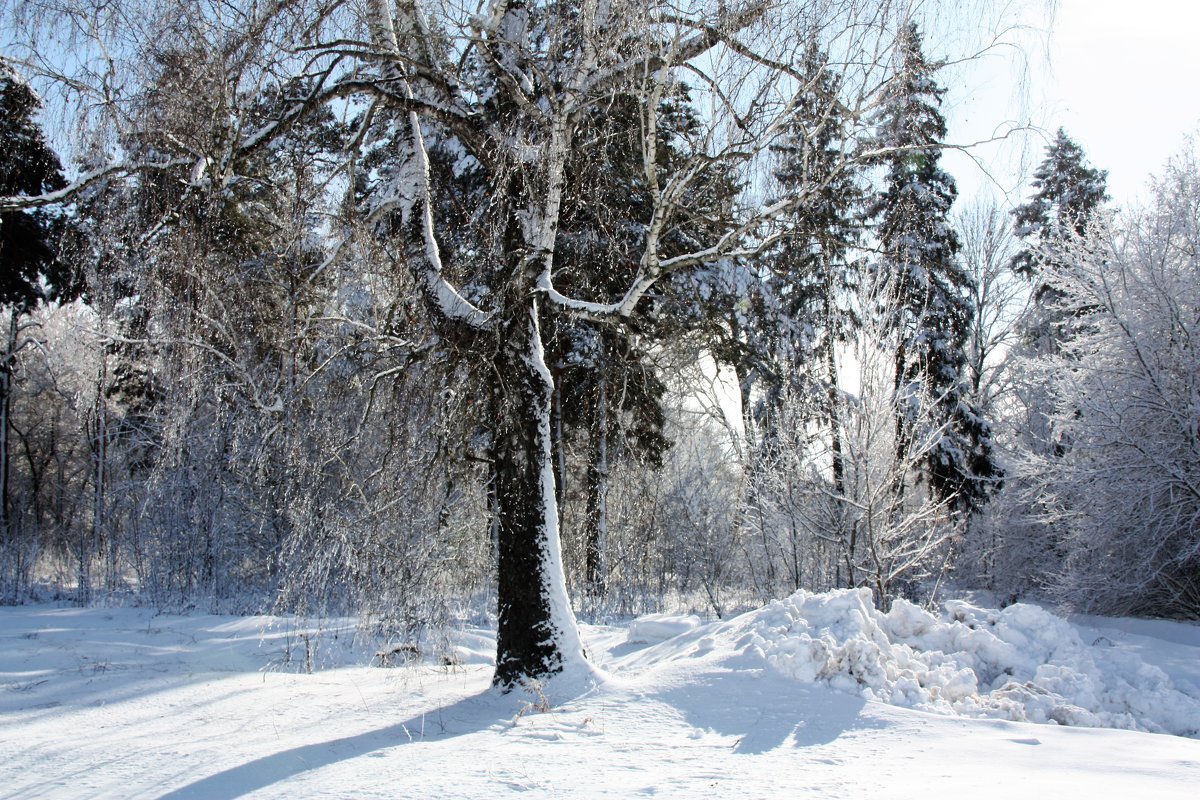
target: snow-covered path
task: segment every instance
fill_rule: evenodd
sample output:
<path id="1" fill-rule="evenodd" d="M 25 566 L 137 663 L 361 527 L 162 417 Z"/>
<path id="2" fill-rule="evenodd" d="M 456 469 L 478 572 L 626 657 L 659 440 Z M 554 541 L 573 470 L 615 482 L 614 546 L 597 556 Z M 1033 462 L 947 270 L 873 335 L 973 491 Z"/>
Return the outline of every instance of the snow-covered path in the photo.
<path id="1" fill-rule="evenodd" d="M 735 628 L 718 625 L 654 645 L 627 643 L 624 629 L 584 627 L 588 647 L 612 678 L 544 714 L 533 707 L 539 699 L 488 692 L 487 635 L 464 634 L 459 667 L 414 666 L 391 669 L 363 666 L 370 652 L 355 649 L 349 627 L 328 626 L 315 647 L 316 673 L 303 674 L 304 640 L 286 621 L 203 616 L 169 617 L 131 609 L 58 609 L 36 606 L 0 609 L 0 795 L 7 797 L 359 797 L 491 798 L 517 792 L 539 797 L 926 797 L 1191 798 L 1200 782 L 1200 740 L 1166 735 L 957 717 L 892 706 L 793 679 L 732 645 Z M 1089 619 L 1120 647 L 1176 664 L 1173 676 L 1200 667 L 1200 640 L 1188 626 L 1123 625 Z"/>

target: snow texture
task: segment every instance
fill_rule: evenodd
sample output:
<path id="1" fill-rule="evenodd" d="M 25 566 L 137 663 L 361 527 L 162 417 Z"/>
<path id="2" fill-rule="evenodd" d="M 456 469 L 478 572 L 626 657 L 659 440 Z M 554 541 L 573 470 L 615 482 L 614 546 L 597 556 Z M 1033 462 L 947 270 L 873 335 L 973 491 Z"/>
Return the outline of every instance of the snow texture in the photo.
<path id="1" fill-rule="evenodd" d="M 1200 741 L 1174 736 L 929 714 L 868 699 L 824 686 L 841 668 L 811 682 L 797 681 L 737 640 L 750 637 L 780 655 L 818 632 L 831 648 L 878 653 L 881 673 L 897 670 L 903 640 L 947 647 L 956 642 L 980 664 L 1008 662 L 1027 671 L 1051 654 L 1061 666 L 1091 648 L 1126 680 L 1160 667 L 1180 686 L 1200 687 L 1200 627 L 1176 623 L 1091 618 L 1076 626 L 1027 606 L 995 612 L 964 606 L 937 619 L 906 605 L 879 615 L 859 593 L 796 597 L 738 618 L 702 625 L 658 644 L 632 644 L 626 627 L 581 627 L 600 681 L 557 703 L 536 686 L 506 694 L 490 688 L 494 630 L 445 631 L 446 640 L 396 644 L 361 637 L 352 620 L 325 620 L 319 627 L 288 618 L 156 615 L 151 609 L 0 607 L 0 789 L 6 798 L 396 798 L 606 797 L 881 798 L 969 797 L 973 800 L 1010 800 L 1014 792 L 1028 797 L 1192 799 L 1200 779 Z M 1157 701 L 1152 690 L 1130 713 L 1140 714 Z M 844 664 L 871 664 L 860 654 Z"/>
<path id="2" fill-rule="evenodd" d="M 695 629 L 700 626 L 701 622 L 700 618 L 694 615 L 649 614 L 630 622 L 627 641 L 632 644 L 637 643 L 655 643 L 662 642 Z"/>
<path id="3" fill-rule="evenodd" d="M 775 671 L 799 681 L 817 683 L 889 704 L 938 713 L 1077 726 L 1117 728 L 1197 737 L 1200 733 L 1200 694 L 1181 690 L 1163 670 L 1126 651 L 1115 649 L 1105 636 L 1086 643 L 1075 626 L 1035 605 L 1015 604 L 1001 610 L 977 608 L 963 601 L 948 602 L 941 617 L 898 599 L 887 614 L 875 609 L 868 589 L 813 594 L 802 591 L 753 613 L 737 624 L 748 627 L 738 645 L 763 658 Z"/>

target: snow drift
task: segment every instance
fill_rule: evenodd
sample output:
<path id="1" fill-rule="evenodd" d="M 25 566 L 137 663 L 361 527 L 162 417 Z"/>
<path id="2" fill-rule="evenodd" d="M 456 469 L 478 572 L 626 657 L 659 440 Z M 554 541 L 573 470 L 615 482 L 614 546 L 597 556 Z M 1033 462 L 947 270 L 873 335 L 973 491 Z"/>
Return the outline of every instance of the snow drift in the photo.
<path id="1" fill-rule="evenodd" d="M 872 700 L 938 713 L 1079 726 L 1106 727 L 1190 736 L 1200 735 L 1200 699 L 1174 686 L 1165 671 L 1115 647 L 1102 637 L 1089 645 L 1074 625 L 1034 605 L 1016 604 L 1001 610 L 977 608 L 963 601 L 948 602 L 940 618 L 904 600 L 896 600 L 887 614 L 874 607 L 869 589 L 812 594 L 802 591 L 728 623 L 740 634 L 737 642 L 740 652 L 763 658 L 769 667 L 798 681 L 819 683 Z"/>
<path id="2" fill-rule="evenodd" d="M 628 643 L 655 643 L 662 642 L 695 629 L 702 625 L 699 616 L 689 615 L 647 614 L 634 620 L 629 624 L 627 639 Z"/>

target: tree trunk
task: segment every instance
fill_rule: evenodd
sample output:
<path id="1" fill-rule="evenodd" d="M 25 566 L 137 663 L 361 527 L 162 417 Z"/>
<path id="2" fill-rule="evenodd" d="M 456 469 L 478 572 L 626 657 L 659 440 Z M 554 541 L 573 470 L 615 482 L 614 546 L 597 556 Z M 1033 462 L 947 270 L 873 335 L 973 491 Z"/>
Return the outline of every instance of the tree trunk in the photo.
<path id="1" fill-rule="evenodd" d="M 907 361 L 906 343 L 902 340 L 896 355 L 893 394 L 895 421 L 895 437 L 894 448 L 895 460 L 893 469 L 891 507 L 888 514 L 889 521 L 898 519 L 907 489 L 907 475 L 909 463 L 909 451 L 912 443 L 913 425 L 910 414 L 912 399 L 909 395 L 911 384 L 915 377 Z"/>
<path id="2" fill-rule="evenodd" d="M 828 423 L 830 428 L 832 471 L 834 490 L 839 500 L 845 496 L 845 469 L 839 413 L 839 379 L 834 342 L 831 341 L 826 349 L 826 364 L 828 373 L 827 410 Z"/>
<path id="3" fill-rule="evenodd" d="M 605 594 L 604 551 L 607 535 L 607 501 L 609 474 L 608 429 L 607 362 L 603 355 L 596 371 L 597 389 L 593 437 L 593 451 L 588 467 L 587 486 L 586 541 L 586 555 L 585 574 L 588 590 L 595 597 L 601 597 Z"/>
<path id="4" fill-rule="evenodd" d="M 493 685 L 510 688 L 527 680 L 550 677 L 572 664 L 583 664 L 583 650 L 566 588 L 562 564 L 551 448 L 550 413 L 552 380 L 544 360 L 535 302 L 531 299 L 502 327 L 496 374 L 498 379 L 494 443 L 498 513 L 498 615 L 497 658 Z"/>
<path id="5" fill-rule="evenodd" d="M 16 350 L 19 314 L 15 307 L 10 312 L 9 327 L 5 350 L 0 366 L 0 553 L 10 544 L 9 487 L 9 427 L 10 401 L 13 367 Z"/>
<path id="6" fill-rule="evenodd" d="M 95 553 L 104 553 L 107 566 L 105 580 L 107 588 L 111 590 L 116 588 L 116 556 L 114 544 L 106 536 L 105 501 L 107 442 L 107 416 L 104 392 L 107 381 L 107 362 L 102 359 L 96 386 L 95 412 L 96 418 L 93 483 L 92 533 L 93 539 L 92 546 Z"/>
<path id="7" fill-rule="evenodd" d="M 556 500 L 560 509 L 564 506 L 567 486 L 567 469 L 566 446 L 562 416 L 562 394 L 561 381 L 554 386 L 552 398 L 552 449 L 556 471 Z"/>

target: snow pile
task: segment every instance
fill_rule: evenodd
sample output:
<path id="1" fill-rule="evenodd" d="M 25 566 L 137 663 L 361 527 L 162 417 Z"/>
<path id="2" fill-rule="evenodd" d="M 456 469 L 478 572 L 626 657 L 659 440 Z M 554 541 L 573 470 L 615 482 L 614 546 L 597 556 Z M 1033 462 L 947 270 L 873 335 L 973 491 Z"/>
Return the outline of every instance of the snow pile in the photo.
<path id="1" fill-rule="evenodd" d="M 896 600 L 888 614 L 875 609 L 869 589 L 812 594 L 802 591 L 750 614 L 747 631 L 738 646 L 761 657 L 781 674 L 804 682 L 817 682 L 870 699 L 926 711 L 1066 725 L 1119 728 L 1193 736 L 1200 734 L 1200 700 L 1177 689 L 1165 672 L 1101 638 L 1091 645 L 1084 643 L 1074 625 L 1034 605 L 1016 604 L 1002 610 L 978 608 L 961 601 L 948 602 L 941 619 L 904 600 Z"/>
<path id="2" fill-rule="evenodd" d="M 701 621 L 699 617 L 692 615 L 649 614 L 638 618 L 629 624 L 627 642 L 632 643 L 656 643 L 665 641 L 679 635 L 693 630 L 701 625 Z"/>

